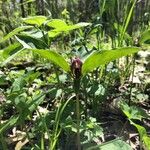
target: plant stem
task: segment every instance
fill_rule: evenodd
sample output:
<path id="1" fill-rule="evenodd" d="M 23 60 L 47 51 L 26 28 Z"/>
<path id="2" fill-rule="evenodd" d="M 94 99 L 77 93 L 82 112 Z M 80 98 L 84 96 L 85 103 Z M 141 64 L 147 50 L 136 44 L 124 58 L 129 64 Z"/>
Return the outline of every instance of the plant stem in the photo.
<path id="1" fill-rule="evenodd" d="M 86 81 L 87 83 L 87 79 L 83 78 L 85 79 L 82 80 L 86 79 L 85 80 L 83 84 L 83 88 L 85 97 L 85 102 L 84 100 L 85 104 L 85 111 L 84 109 L 85 114 L 85 118 L 87 121 L 88 111 L 88 96 L 86 88 L 87 86 Z"/>
<path id="2" fill-rule="evenodd" d="M 63 128 L 59 127 L 60 123 L 60 120 L 63 113 L 66 107 L 72 98 L 71 96 L 64 104 L 60 103 L 60 105 L 57 110 L 56 116 L 55 117 L 55 121 L 56 125 L 54 126 L 53 131 L 54 131 L 51 137 L 52 137 L 51 140 L 51 150 L 55 150 L 56 149 L 56 145 L 58 140 L 58 138 L 62 130 L 62 129 Z"/>
<path id="3" fill-rule="evenodd" d="M 126 16 L 123 24 L 123 28 L 121 33 L 121 37 L 119 42 L 119 46 L 122 46 L 123 39 L 128 26 L 130 21 L 132 17 L 132 12 L 133 14 L 134 7 L 137 1 L 138 0 L 134 0 L 130 9 L 127 16 Z"/>
<path id="4" fill-rule="evenodd" d="M 0 135 L 0 140 L 2 145 L 2 149 L 4 150 L 8 150 L 7 145 L 5 141 L 5 139 L 2 132 Z"/>
<path id="5" fill-rule="evenodd" d="M 129 96 L 129 100 L 128 104 L 130 107 L 131 104 L 132 94 L 133 80 L 134 76 L 135 64 L 135 56 L 133 56 L 133 65 L 132 72 L 131 77 L 132 75 L 131 79 L 130 90 Z"/>
<path id="6" fill-rule="evenodd" d="M 59 85 L 60 85 L 60 81 L 59 77 L 58 70 L 55 64 L 52 66 L 54 66 L 54 70 L 55 70 L 56 77 L 58 84 Z"/>
<path id="7" fill-rule="evenodd" d="M 49 143 L 51 143 L 51 135 L 48 128 L 46 123 L 45 116 L 42 116 L 41 112 L 37 109 L 37 112 L 40 117 L 42 120 L 43 126 L 48 136 Z M 50 144 L 49 147 L 50 149 Z M 41 138 L 43 138 L 42 136 Z"/>
<path id="8" fill-rule="evenodd" d="M 80 81 L 80 79 L 74 79 L 74 88 L 76 96 L 76 115 L 77 119 L 76 117 L 77 121 L 77 149 L 80 150 L 81 150 L 80 137 L 80 110 L 79 95 Z"/>
<path id="9" fill-rule="evenodd" d="M 44 150 L 44 133 L 41 138 L 41 150 Z"/>
<path id="10" fill-rule="evenodd" d="M 76 108 L 77 122 L 77 144 L 78 150 L 81 150 L 80 139 L 80 109 L 79 98 L 79 94 L 76 94 Z"/>

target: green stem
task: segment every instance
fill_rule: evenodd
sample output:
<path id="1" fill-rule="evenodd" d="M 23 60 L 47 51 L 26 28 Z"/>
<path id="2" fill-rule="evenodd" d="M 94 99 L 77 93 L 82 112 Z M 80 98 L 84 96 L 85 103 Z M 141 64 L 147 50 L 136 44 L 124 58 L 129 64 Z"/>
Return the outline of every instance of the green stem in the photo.
<path id="1" fill-rule="evenodd" d="M 84 82 L 83 87 L 85 98 L 85 102 L 84 100 L 85 104 L 85 112 L 84 110 L 85 114 L 85 118 L 87 121 L 88 114 L 88 110 L 87 112 L 88 108 L 88 96 L 86 88 L 87 87 L 85 83 Z M 87 80 L 83 81 L 86 82 L 86 81 Z"/>
<path id="2" fill-rule="evenodd" d="M 53 131 L 54 131 L 51 137 L 52 137 L 51 140 L 51 150 L 55 150 L 56 149 L 56 145 L 58 140 L 58 138 L 62 130 L 62 129 L 63 128 L 59 127 L 60 123 L 60 120 L 63 113 L 67 105 L 73 97 L 70 97 L 64 104 L 60 104 L 60 106 L 59 106 L 55 117 L 55 121 L 56 125 L 54 126 Z"/>
<path id="3" fill-rule="evenodd" d="M 37 112 L 41 119 L 42 119 L 43 127 L 44 127 L 46 132 L 48 136 L 49 144 L 51 141 L 51 135 L 47 126 L 46 121 L 44 116 L 42 116 L 42 115 L 38 109 L 37 108 Z M 42 136 L 41 138 L 43 138 Z M 43 134 L 44 136 L 44 133 Z M 50 149 L 50 146 L 49 147 Z"/>
<path id="4" fill-rule="evenodd" d="M 41 141 L 41 150 L 44 150 L 44 134 L 42 134 Z"/>
<path id="5" fill-rule="evenodd" d="M 30 137 L 29 132 L 26 126 L 25 127 L 25 122 L 24 125 L 24 129 L 27 137 L 29 141 L 29 145 L 30 143 L 33 148 L 34 146 L 34 145 L 31 138 Z"/>
<path id="6" fill-rule="evenodd" d="M 58 84 L 59 85 L 60 85 L 60 81 L 59 76 L 58 69 L 57 69 L 55 64 L 52 66 L 54 66 L 54 70 L 55 70 L 56 77 Z"/>
<path id="7" fill-rule="evenodd" d="M 77 119 L 76 117 L 77 121 L 77 150 L 81 150 L 80 134 L 80 110 L 79 95 L 80 83 L 80 79 L 74 79 L 74 88 L 76 96 L 76 115 Z"/>
<path id="8" fill-rule="evenodd" d="M 5 139 L 2 132 L 0 135 L 0 140 L 2 145 L 2 149 L 4 150 L 8 150 L 7 145 L 5 141 Z"/>
<path id="9" fill-rule="evenodd" d="M 102 8 L 100 3 L 102 2 L 99 0 L 99 16 L 101 17 L 105 9 L 106 0 L 103 1 L 102 6 Z"/>
<path id="10" fill-rule="evenodd" d="M 133 56 L 133 65 L 132 72 L 131 77 L 132 75 L 131 79 L 130 90 L 129 96 L 129 100 L 128 105 L 130 106 L 131 105 L 132 95 L 133 81 L 135 68 L 135 56 Z"/>
<path id="11" fill-rule="evenodd" d="M 76 94 L 76 108 L 77 122 L 77 144 L 78 150 L 81 150 L 80 139 L 80 109 L 79 98 L 79 94 Z"/>
<path id="12" fill-rule="evenodd" d="M 136 4 L 137 0 L 134 0 L 129 12 L 128 15 L 125 20 L 123 25 L 123 29 L 122 29 L 120 41 L 119 46 L 122 46 L 123 39 L 128 26 L 131 19 L 134 8 L 135 4 Z"/>

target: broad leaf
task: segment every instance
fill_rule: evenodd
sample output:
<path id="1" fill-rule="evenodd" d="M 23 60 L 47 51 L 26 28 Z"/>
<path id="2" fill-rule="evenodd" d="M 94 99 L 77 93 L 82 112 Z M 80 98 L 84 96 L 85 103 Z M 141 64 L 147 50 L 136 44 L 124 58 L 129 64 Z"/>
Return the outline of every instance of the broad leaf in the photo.
<path id="1" fill-rule="evenodd" d="M 12 85 L 12 90 L 13 92 L 17 91 L 21 91 L 23 88 L 27 83 L 30 84 L 41 74 L 39 72 L 35 72 L 35 73 L 32 71 L 27 72 L 29 73 L 24 74 L 21 76 L 15 79 L 15 80 Z"/>
<path id="2" fill-rule="evenodd" d="M 140 44 L 150 44 L 150 30 L 145 31 L 142 35 L 141 34 L 140 41 L 139 40 Z"/>
<path id="3" fill-rule="evenodd" d="M 45 97 L 45 95 L 44 94 L 40 94 L 38 95 L 37 95 L 34 97 L 33 98 L 30 102 L 28 99 L 27 103 L 22 104 L 20 108 L 22 109 L 22 113 L 18 115 L 16 115 L 12 117 L 7 121 L 4 123 L 0 125 L 0 134 L 4 132 L 8 129 L 20 123 L 22 123 L 22 121 L 26 120 L 27 117 L 30 113 L 31 115 L 33 111 L 36 110 L 37 106 L 41 103 L 42 103 Z"/>
<path id="4" fill-rule="evenodd" d="M 20 44 L 25 48 L 31 48 L 33 47 L 30 47 L 34 45 L 31 43 L 27 43 L 20 39 L 16 36 L 15 37 Z"/>
<path id="5" fill-rule="evenodd" d="M 41 49 L 33 49 L 29 48 L 27 49 L 22 49 L 9 57 L 3 62 L 2 61 L 2 66 L 3 66 L 5 65 L 13 59 L 17 57 L 18 54 L 24 50 L 24 51 L 27 50 L 25 51 L 30 51 L 34 52 L 38 54 L 42 57 L 51 61 L 60 67 L 65 71 L 68 72 L 70 71 L 70 67 L 69 65 L 63 57 L 59 54 L 54 51 Z"/>
<path id="6" fill-rule="evenodd" d="M 4 132 L 8 129 L 15 125 L 17 122 L 19 118 L 19 116 L 15 115 L 17 116 L 13 115 L 15 116 L 12 116 L 9 120 L 2 124 L 0 124 L 0 134 Z"/>
<path id="7" fill-rule="evenodd" d="M 128 118 L 128 119 L 132 119 L 141 120 L 143 118 L 149 118 L 149 117 L 146 112 L 142 109 L 135 106 L 128 106 L 127 104 L 122 102 L 121 104 L 121 108 L 124 113 Z"/>
<path id="8" fill-rule="evenodd" d="M 53 30 L 55 31 L 62 32 L 63 30 L 63 32 L 72 30 L 83 27 L 90 25 L 90 23 L 83 22 L 73 25 L 67 25 L 66 22 L 62 21 L 64 20 L 58 19 L 53 19 L 47 23 L 48 26 L 56 29 Z"/>
<path id="9" fill-rule="evenodd" d="M 21 49 L 21 44 L 19 43 L 15 43 L 13 44 L 12 44 L 4 49 L 3 48 L 3 53 L 2 54 L 4 58 L 8 58 L 7 57 L 12 55 L 17 52 L 17 51 Z"/>
<path id="10" fill-rule="evenodd" d="M 53 19 L 49 21 L 49 23 L 48 21 L 46 25 L 53 28 L 61 28 L 67 26 L 67 25 L 63 20 L 59 19 Z"/>
<path id="11" fill-rule="evenodd" d="M 21 53 L 24 49 L 22 49 L 18 51 L 17 52 L 10 56 L 6 59 L 3 61 L 1 65 L 4 66 L 5 65 L 12 60 L 17 57 L 17 55 Z"/>
<path id="12" fill-rule="evenodd" d="M 148 150 L 150 150 L 150 137 L 148 136 L 144 136 L 143 139 L 143 141 L 147 149 Z"/>
<path id="13" fill-rule="evenodd" d="M 59 36 L 62 32 L 53 31 L 52 29 L 52 31 L 48 31 L 48 35 L 51 39 L 52 38 Z"/>
<path id="14" fill-rule="evenodd" d="M 100 145 L 94 146 L 86 149 L 89 150 L 110 150 L 108 149 L 113 150 L 132 150 L 131 146 L 125 142 L 119 139 L 115 139 L 115 140 L 110 141 Z"/>
<path id="15" fill-rule="evenodd" d="M 40 49 L 42 50 L 36 49 L 27 49 L 30 50 L 38 54 L 42 57 L 51 61 L 62 68 L 63 68 L 64 71 L 69 72 L 70 70 L 70 66 L 69 65 L 63 57 L 59 54 L 54 51 L 48 50 L 44 50 Z"/>
<path id="16" fill-rule="evenodd" d="M 123 47 L 125 48 L 120 48 L 112 50 L 104 50 L 95 52 L 88 57 L 85 61 L 82 67 L 82 72 L 83 76 L 89 72 L 95 69 L 95 68 L 110 62 L 114 60 L 122 57 L 125 56 L 138 52 L 140 49 L 141 48 L 133 47 Z"/>
<path id="17" fill-rule="evenodd" d="M 145 136 L 147 135 L 146 130 L 143 126 L 137 124 L 130 120 L 130 123 L 136 127 L 140 135 L 141 139 Z"/>
<path id="18" fill-rule="evenodd" d="M 24 31 L 20 33 L 23 34 L 31 36 L 35 38 L 40 39 L 44 37 L 42 36 L 44 36 L 48 33 L 46 31 L 42 31 L 36 28 L 33 28 L 33 29 L 29 31 Z"/>
<path id="19" fill-rule="evenodd" d="M 12 85 L 12 92 L 14 92 L 21 91 L 26 84 L 26 82 L 23 76 L 20 77 L 16 79 L 15 80 Z"/>
<path id="20" fill-rule="evenodd" d="M 0 40 L 0 44 L 1 43 L 7 40 L 18 33 L 27 29 L 32 28 L 32 26 L 22 26 L 20 27 L 19 27 L 15 29 L 9 33 L 4 37 L 2 37 L 4 38 Z"/>
<path id="21" fill-rule="evenodd" d="M 116 150 L 132 150 L 131 146 L 123 141 L 121 140 L 117 140 L 119 141 L 112 142 L 108 144 L 102 146 L 101 149 L 102 150 L 109 150 L 107 149 Z"/>
<path id="22" fill-rule="evenodd" d="M 40 26 L 48 19 L 44 16 L 32 16 L 34 17 L 23 18 L 23 21 L 27 24 Z"/>
<path id="23" fill-rule="evenodd" d="M 51 38 L 56 37 L 62 33 L 65 32 L 67 32 L 77 29 L 90 25 L 90 23 L 81 22 L 83 23 L 79 23 L 74 25 L 66 25 L 68 24 L 65 25 L 64 23 L 60 23 L 63 25 L 60 25 L 60 26 L 56 24 L 56 25 L 53 24 L 50 26 L 56 28 L 48 32 L 49 37 Z"/>
<path id="24" fill-rule="evenodd" d="M 90 25 L 90 23 L 89 23 L 81 22 L 83 23 L 79 23 L 74 25 L 63 26 L 59 28 L 57 28 L 51 31 L 56 32 L 64 32 L 71 31 L 75 29 L 77 29 Z"/>
<path id="25" fill-rule="evenodd" d="M 34 111 L 35 111 L 40 104 L 44 101 L 45 95 L 41 93 L 42 94 L 35 95 L 34 98 L 33 96 L 31 100 L 27 100 L 26 104 L 25 102 L 22 102 L 22 104 L 20 100 L 20 102 L 21 104 L 19 108 L 21 108 L 19 118 L 18 123 L 20 123 L 28 118 L 27 117 L 27 116 L 32 114 L 33 112 Z"/>
<path id="26" fill-rule="evenodd" d="M 130 120 L 131 124 L 133 124 L 137 129 L 140 135 L 140 139 L 144 142 L 144 144 L 147 150 L 150 150 L 150 138 L 147 134 L 146 129 L 142 126 L 137 124 Z"/>
<path id="27" fill-rule="evenodd" d="M 36 38 L 29 35 L 24 34 L 20 34 L 16 36 L 20 39 L 20 40 L 25 41 L 23 42 L 27 44 L 31 46 L 29 47 L 40 49 L 44 49 L 48 48 L 48 46 L 45 42 L 41 40 Z"/>

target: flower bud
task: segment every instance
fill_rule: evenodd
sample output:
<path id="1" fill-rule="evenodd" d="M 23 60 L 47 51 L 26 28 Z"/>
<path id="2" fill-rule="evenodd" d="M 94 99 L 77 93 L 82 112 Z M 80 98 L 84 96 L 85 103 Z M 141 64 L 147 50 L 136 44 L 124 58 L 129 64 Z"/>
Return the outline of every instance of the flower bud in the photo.
<path id="1" fill-rule="evenodd" d="M 71 62 L 71 71 L 75 79 L 79 79 L 81 76 L 82 64 L 82 60 L 81 62 L 80 58 L 76 57 L 72 59 Z"/>

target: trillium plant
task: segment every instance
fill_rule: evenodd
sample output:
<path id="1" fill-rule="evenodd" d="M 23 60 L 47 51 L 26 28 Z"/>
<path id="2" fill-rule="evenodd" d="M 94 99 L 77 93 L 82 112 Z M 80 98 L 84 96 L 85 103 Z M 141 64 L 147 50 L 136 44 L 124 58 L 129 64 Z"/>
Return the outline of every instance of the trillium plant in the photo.
<path id="1" fill-rule="evenodd" d="M 28 25 L 17 28 L 3 38 L 0 42 L 4 42 L 5 41 L 13 36 L 15 36 L 15 37 L 19 44 L 15 45 L 17 44 L 11 45 L 11 50 L 12 54 L 4 60 L 2 64 L 3 66 L 9 62 L 13 59 L 17 57 L 19 53 L 24 52 L 22 51 L 28 52 L 30 51 L 37 54 L 42 58 L 46 59 L 58 66 L 64 71 L 71 75 L 73 80 L 73 86 L 76 97 L 76 108 L 77 124 L 76 122 L 77 128 L 77 144 L 78 150 L 82 149 L 81 148 L 80 135 L 80 102 L 79 98 L 80 86 L 81 79 L 89 73 L 93 71 L 95 69 L 110 62 L 120 58 L 124 56 L 130 55 L 139 51 L 141 47 L 120 47 L 115 49 L 107 50 L 98 50 L 89 55 L 83 62 L 79 57 L 73 56 L 75 57 L 70 60 L 72 61 L 67 60 L 59 53 L 53 50 L 49 49 L 51 41 L 51 39 L 55 38 L 59 36 L 64 33 L 67 34 L 72 31 L 81 28 L 92 25 L 89 23 L 80 23 L 73 25 L 68 25 L 62 20 L 58 19 L 54 19 L 48 20 L 46 17 L 42 16 L 35 16 L 37 17 L 32 17 L 23 19 L 24 23 Z M 36 30 L 37 35 L 44 38 L 41 40 L 40 38 L 36 38 L 33 32 L 35 33 Z M 47 30 L 49 27 L 54 29 L 50 30 Z M 53 149 L 54 149 L 56 142 L 53 147 Z M 142 41 L 144 38 L 140 40 Z"/>

